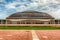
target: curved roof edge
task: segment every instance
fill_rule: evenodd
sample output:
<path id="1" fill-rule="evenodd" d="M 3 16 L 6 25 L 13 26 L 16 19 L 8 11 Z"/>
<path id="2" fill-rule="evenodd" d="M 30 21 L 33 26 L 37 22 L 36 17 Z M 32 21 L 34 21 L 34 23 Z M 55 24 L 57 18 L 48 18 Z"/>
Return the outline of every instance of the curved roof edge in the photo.
<path id="1" fill-rule="evenodd" d="M 29 11 L 17 12 L 18 13 L 44 13 L 44 12 L 35 11 L 31 10 L 27 10 Z M 15 13 L 11 15 L 6 18 L 7 19 L 15 19 L 12 17 L 13 18 L 9 17 L 13 15 L 15 14 L 17 14 Z M 49 19 L 54 19 L 55 18 L 50 15 L 46 13 L 44 14 L 46 14 L 50 16 L 51 18 Z M 19 19 L 17 17 L 14 18 Z M 42 19 L 44 18 L 39 18 Z M 38 17 L 37 19 L 39 19 Z M 50 18 L 46 18 L 48 19 Z"/>

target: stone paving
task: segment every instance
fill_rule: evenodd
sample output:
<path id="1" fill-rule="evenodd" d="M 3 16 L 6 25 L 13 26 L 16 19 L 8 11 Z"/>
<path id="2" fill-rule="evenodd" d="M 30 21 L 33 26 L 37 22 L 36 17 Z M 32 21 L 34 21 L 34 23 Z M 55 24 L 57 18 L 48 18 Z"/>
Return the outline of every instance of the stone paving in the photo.
<path id="1" fill-rule="evenodd" d="M 60 40 L 60 30 L 40 30 L 36 31 L 37 34 L 40 40 Z"/>
<path id="2" fill-rule="evenodd" d="M 60 30 L 0 30 L 0 40 L 60 40 Z"/>

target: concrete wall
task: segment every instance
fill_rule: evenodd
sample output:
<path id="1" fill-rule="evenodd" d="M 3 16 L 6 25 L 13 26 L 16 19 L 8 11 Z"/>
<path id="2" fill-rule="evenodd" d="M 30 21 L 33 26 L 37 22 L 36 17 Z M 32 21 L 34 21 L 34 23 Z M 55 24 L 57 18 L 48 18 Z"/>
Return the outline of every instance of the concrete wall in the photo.
<path id="1" fill-rule="evenodd" d="M 60 27 L 60 24 L 0 24 L 0 26 L 49 26 Z"/>

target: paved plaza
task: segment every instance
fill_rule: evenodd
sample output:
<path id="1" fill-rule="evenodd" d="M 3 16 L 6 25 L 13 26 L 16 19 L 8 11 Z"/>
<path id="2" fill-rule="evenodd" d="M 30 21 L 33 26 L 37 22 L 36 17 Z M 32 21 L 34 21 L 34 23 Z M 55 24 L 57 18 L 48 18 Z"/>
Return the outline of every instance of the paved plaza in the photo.
<path id="1" fill-rule="evenodd" d="M 60 30 L 0 30 L 0 40 L 60 40 Z"/>

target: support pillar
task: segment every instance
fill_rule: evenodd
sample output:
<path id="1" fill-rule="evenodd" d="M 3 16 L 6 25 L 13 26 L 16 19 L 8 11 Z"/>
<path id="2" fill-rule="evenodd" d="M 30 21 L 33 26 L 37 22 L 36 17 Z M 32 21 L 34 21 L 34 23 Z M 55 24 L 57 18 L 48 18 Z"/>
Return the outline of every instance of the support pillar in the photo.
<path id="1" fill-rule="evenodd" d="M 50 23 L 51 25 L 51 20 Z"/>
<path id="2" fill-rule="evenodd" d="M 7 19 L 6 21 L 6 28 L 7 26 Z"/>
<path id="3" fill-rule="evenodd" d="M 21 20 L 20 23 L 21 25 Z"/>
<path id="4" fill-rule="evenodd" d="M 26 25 L 26 20 L 25 23 Z"/>
<path id="5" fill-rule="evenodd" d="M 58 23 L 59 25 L 59 21 L 58 19 Z"/>
<path id="6" fill-rule="evenodd" d="M 7 21 L 6 19 L 6 23 L 7 25 Z"/>
<path id="7" fill-rule="evenodd" d="M 21 20 L 20 23 L 21 25 Z"/>
<path id="8" fill-rule="evenodd" d="M 32 23 L 35 24 L 35 21 Z"/>
<path id="9" fill-rule="evenodd" d="M 34 24 L 32 22 L 31 20 L 31 24 Z"/>
<path id="10" fill-rule="evenodd" d="M 55 25 L 55 21 L 54 19 L 54 23 Z"/>
<path id="11" fill-rule="evenodd" d="M 54 24 L 54 20 L 52 20 L 52 24 Z"/>
<path id="12" fill-rule="evenodd" d="M 2 21 L 1 19 L 1 23 L 2 25 Z"/>

